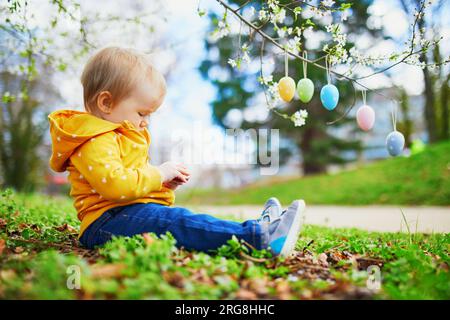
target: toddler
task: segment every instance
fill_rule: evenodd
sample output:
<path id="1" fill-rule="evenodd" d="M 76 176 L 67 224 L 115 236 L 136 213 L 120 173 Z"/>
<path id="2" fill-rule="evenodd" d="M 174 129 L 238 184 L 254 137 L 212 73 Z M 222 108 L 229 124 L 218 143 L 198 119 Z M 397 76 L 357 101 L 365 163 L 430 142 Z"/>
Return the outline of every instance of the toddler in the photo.
<path id="1" fill-rule="evenodd" d="M 206 251 L 216 249 L 227 242 L 233 235 L 246 241 L 257 249 L 270 248 L 274 255 L 286 256 L 294 249 L 301 226 L 301 218 L 305 205 L 302 200 L 296 200 L 283 212 L 277 198 L 267 200 L 260 218 L 241 223 L 219 219 L 207 214 L 198 214 L 182 207 L 174 207 L 174 190 L 189 180 L 190 173 L 182 163 L 166 162 L 156 167 L 149 163 L 148 151 L 151 140 L 147 129 L 149 116 L 162 104 L 166 91 L 165 80 L 144 55 L 133 50 L 116 47 L 110 47 L 101 50 L 90 59 L 84 69 L 81 79 L 83 90 L 85 112 L 70 110 L 59 110 L 49 114 L 50 130 L 52 141 L 52 154 L 49 164 L 54 171 L 61 172 L 68 171 L 72 197 L 81 223 L 79 238 L 82 245 L 89 248 L 104 244 L 114 236 L 130 236 L 150 232 L 160 235 L 170 231 L 177 242 L 177 246 L 195 250 Z"/>

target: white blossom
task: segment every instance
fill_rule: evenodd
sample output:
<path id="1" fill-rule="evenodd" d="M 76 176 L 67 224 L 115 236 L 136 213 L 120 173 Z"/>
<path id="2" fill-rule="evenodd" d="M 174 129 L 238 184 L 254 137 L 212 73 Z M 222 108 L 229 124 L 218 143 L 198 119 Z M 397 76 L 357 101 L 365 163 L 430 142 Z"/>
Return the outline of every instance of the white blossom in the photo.
<path id="1" fill-rule="evenodd" d="M 294 118 L 294 124 L 296 127 L 299 126 L 303 126 L 305 123 L 305 119 L 303 118 Z"/>
<path id="2" fill-rule="evenodd" d="M 299 127 L 305 125 L 306 121 L 306 119 L 308 116 L 308 114 L 306 110 L 301 110 L 296 112 L 291 116 L 291 120 L 294 122 L 294 126 Z"/>
<path id="3" fill-rule="evenodd" d="M 335 3 L 335 1 L 331 0 L 322 0 L 321 3 L 323 6 L 328 7 L 332 7 Z"/>
<path id="4" fill-rule="evenodd" d="M 309 117 L 308 116 L 308 112 L 305 110 L 303 109 L 299 111 L 300 115 L 300 117 L 305 118 Z"/>
<path id="5" fill-rule="evenodd" d="M 224 19 L 218 22 L 218 28 L 214 31 L 212 35 L 215 40 L 221 39 L 222 38 L 226 36 L 230 33 L 230 27 L 228 23 L 227 23 L 225 19 Z"/>
<path id="6" fill-rule="evenodd" d="M 284 38 L 284 37 L 286 33 L 286 32 L 283 28 L 279 28 L 277 31 L 277 33 L 280 38 Z"/>
<path id="7" fill-rule="evenodd" d="M 264 10 L 260 10 L 259 13 L 259 20 L 263 21 L 267 20 L 267 11 L 263 9 Z"/>
<path id="8" fill-rule="evenodd" d="M 271 13 L 270 15 L 270 19 L 271 23 L 275 24 L 280 23 L 280 24 L 284 22 L 286 16 L 286 12 L 285 9 L 282 9 L 275 13 Z"/>
<path id="9" fill-rule="evenodd" d="M 245 51 L 242 57 L 242 60 L 248 64 L 249 64 L 251 60 L 249 55 L 247 51 Z"/>
<path id="10" fill-rule="evenodd" d="M 268 75 L 268 76 L 259 77 L 258 80 L 261 84 L 265 85 L 269 85 L 273 80 L 273 76 L 272 75 Z"/>
<path id="11" fill-rule="evenodd" d="M 230 58 L 228 59 L 228 63 L 229 65 L 230 63 L 231 67 L 236 68 L 237 66 L 237 64 L 235 60 Z"/>

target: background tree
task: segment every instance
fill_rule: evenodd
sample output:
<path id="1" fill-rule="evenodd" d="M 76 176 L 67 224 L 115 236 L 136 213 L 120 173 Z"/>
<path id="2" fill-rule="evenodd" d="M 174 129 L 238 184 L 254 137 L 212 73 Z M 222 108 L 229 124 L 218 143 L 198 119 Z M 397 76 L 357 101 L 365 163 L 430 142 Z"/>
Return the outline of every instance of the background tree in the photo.
<path id="1" fill-rule="evenodd" d="M 429 140 L 431 142 L 448 139 L 449 137 L 449 85 L 450 75 L 447 64 L 450 60 L 450 56 L 441 51 L 441 46 L 438 42 L 431 50 L 423 51 L 420 58 L 424 80 L 424 94 L 425 98 L 424 113 L 424 118 Z M 425 15 L 412 26 L 413 30 L 417 35 L 416 43 L 418 47 L 423 47 L 427 45 L 427 40 L 442 38 L 442 32 L 444 25 L 448 20 L 448 13 L 450 9 L 450 5 L 448 1 L 437 1 L 432 7 L 429 14 Z M 422 1 L 418 0 L 400 0 L 401 6 L 407 15 L 416 14 L 416 8 L 421 6 Z"/>
<path id="2" fill-rule="evenodd" d="M 413 122 L 410 115 L 411 108 L 409 98 L 405 89 L 401 89 L 399 94 L 399 98 L 401 102 L 399 107 L 399 111 L 401 118 L 397 124 L 398 130 L 404 134 L 405 140 L 405 145 L 407 148 L 411 148 L 412 142 L 413 126 Z"/>
<path id="3" fill-rule="evenodd" d="M 324 172 L 328 164 L 346 162 L 343 151 L 358 150 L 362 147 L 353 136 L 355 122 L 345 114 L 354 103 L 355 95 L 353 84 L 360 85 L 359 89 L 367 87 L 359 81 L 384 72 L 403 62 L 417 65 L 422 64 L 420 57 L 429 53 L 429 47 L 439 51 L 438 41 L 433 39 L 425 40 L 418 46 L 418 36 L 413 32 L 402 51 L 392 53 L 383 57 L 373 57 L 361 55 L 355 48 L 355 43 L 361 37 L 369 37 L 374 44 L 387 39 L 381 29 L 369 28 L 366 23 L 369 17 L 368 8 L 373 1 L 356 1 L 349 3 L 330 1 L 218 1 L 226 9 L 222 18 L 216 13 L 209 14 L 211 30 L 218 40 L 213 37 L 208 38 L 205 45 L 208 51 L 218 51 L 219 55 L 215 59 L 208 57 L 200 67 L 203 75 L 211 80 L 217 87 L 217 98 L 212 104 L 214 120 L 224 128 L 229 126 L 226 120 L 230 111 L 240 110 L 244 112 L 255 105 L 254 97 L 260 94 L 255 83 L 249 90 L 249 83 L 256 82 L 257 74 L 249 63 L 247 70 L 241 67 L 251 60 L 250 55 L 256 56 L 261 55 L 261 62 L 271 57 L 276 57 L 276 66 L 272 72 L 272 79 L 265 81 L 263 75 L 261 83 L 271 86 L 284 75 L 283 53 L 279 49 L 288 48 L 289 53 L 307 50 L 311 65 L 308 71 L 308 77 L 314 81 L 316 90 L 314 98 L 306 107 L 310 115 L 306 126 L 299 129 L 294 127 L 287 119 L 293 119 L 287 115 L 305 107 L 296 101 L 287 105 L 280 105 L 273 109 L 266 123 L 242 121 L 242 127 L 268 127 L 280 128 L 282 135 L 301 150 L 303 155 L 303 169 L 306 174 Z M 322 59 L 327 53 L 335 65 L 347 64 L 347 71 L 339 77 L 337 83 L 341 95 L 340 106 L 331 113 L 322 107 L 318 95 L 320 89 L 326 82 Z M 289 64 L 289 75 L 297 80 L 303 76 L 300 59 L 292 59 Z M 413 19 L 413 30 L 421 23 L 427 4 L 422 1 L 417 3 L 416 14 Z M 382 68 L 361 76 L 352 72 L 359 65 L 373 67 L 382 66 Z M 316 31 L 309 37 L 323 39 L 315 48 L 308 48 L 308 39 L 304 35 L 312 30 Z M 346 125 L 348 134 L 343 140 L 334 135 L 335 129 Z M 249 11 L 257 12 L 251 26 L 245 18 Z M 230 32 L 230 23 L 239 25 L 239 32 Z M 230 14 L 239 17 L 238 23 L 228 21 Z M 312 16 L 302 15 L 308 9 L 316 13 Z M 316 68 L 318 62 L 322 63 L 322 68 Z M 265 40 L 264 50 L 259 49 Z M 245 34 L 247 26 L 253 27 Z M 322 37 L 324 33 L 329 33 L 328 37 Z M 325 14 L 329 17 L 328 21 L 324 18 Z M 221 73 L 215 71 L 219 66 Z M 272 93 L 277 90 L 272 87 Z M 332 127 L 326 124 L 334 123 Z"/>
<path id="4" fill-rule="evenodd" d="M 0 75 L 0 84 L 3 94 L 3 99 L 1 104 L 0 133 L 0 168 L 3 179 L 2 184 L 6 187 L 13 187 L 18 190 L 29 192 L 34 191 L 42 178 L 38 173 L 45 172 L 46 167 L 42 161 L 39 152 L 39 148 L 42 144 L 44 135 L 48 127 L 47 119 L 43 116 L 51 103 L 57 100 L 59 96 L 54 87 L 43 81 L 45 74 L 30 81 L 23 76 L 21 76 L 4 71 Z M 11 95 L 10 92 L 21 92 L 16 95 Z"/>
<path id="5" fill-rule="evenodd" d="M 149 51 L 161 40 L 157 37 L 147 38 L 156 31 L 155 18 L 161 19 L 166 13 L 159 0 L 144 8 L 137 0 L 128 1 L 122 9 L 118 3 L 119 14 L 114 14 L 94 2 L 69 0 L 65 1 L 48 0 L 37 3 L 24 0 L 13 0 L 0 3 L 0 86 L 2 94 L 0 104 L 1 113 L 0 124 L 0 184 L 24 191 L 31 191 L 35 189 L 38 181 L 43 181 L 43 175 L 47 170 L 48 154 L 39 155 L 39 149 L 48 130 L 48 114 L 59 100 L 58 87 L 52 87 L 53 77 L 60 72 L 67 77 L 79 76 L 79 69 L 83 60 L 97 49 L 119 37 L 128 41 L 131 48 L 138 41 L 141 49 Z M 139 38 L 143 33 L 147 41 L 143 45 Z"/>
<path id="6" fill-rule="evenodd" d="M 301 150 L 303 161 L 303 173 L 308 174 L 324 172 L 329 164 L 336 163 L 340 164 L 349 161 L 341 155 L 343 151 L 359 150 L 361 146 L 360 142 L 350 135 L 342 139 L 334 135 L 333 130 L 342 126 L 348 126 L 350 132 L 355 129 L 354 119 L 347 117 L 335 123 L 334 127 L 330 129 L 327 123 L 342 117 L 348 106 L 354 103 L 355 95 L 352 85 L 348 82 L 335 81 L 341 94 L 339 107 L 331 112 L 322 107 L 319 96 L 320 88 L 326 84 L 326 74 L 324 70 L 313 67 L 308 67 L 308 77 L 315 83 L 315 93 L 312 101 L 305 105 L 297 100 L 285 105 L 279 106 L 284 112 L 292 114 L 301 109 L 306 109 L 309 113 L 307 126 L 300 128 L 294 127 L 292 123 L 274 113 L 270 113 L 267 120 L 263 122 L 251 122 L 244 120 L 241 125 L 243 128 L 256 127 L 266 127 L 279 128 L 283 138 L 287 140 L 288 148 Z M 256 60 L 260 54 L 263 61 L 274 57 L 276 66 L 272 73 L 273 79 L 277 80 L 284 76 L 284 56 L 276 53 L 278 49 L 266 41 L 262 53 L 259 49 L 263 45 L 261 37 L 251 39 L 252 35 L 239 33 L 230 35 L 215 42 L 208 38 L 204 44 L 209 51 L 218 49 L 219 54 L 216 60 L 206 59 L 202 64 L 200 69 L 204 77 L 210 79 L 217 87 L 217 98 L 212 104 L 214 120 L 223 127 L 227 129 L 226 116 L 231 109 L 245 110 L 253 107 L 255 101 L 251 99 L 262 93 L 257 81 L 260 71 L 250 72 L 244 67 L 240 69 L 234 68 L 227 62 L 229 58 L 235 56 L 234 51 L 237 45 L 247 43 L 252 40 L 252 52 Z M 314 25 L 325 33 L 325 27 L 313 18 L 303 19 L 300 13 L 296 13 L 291 9 L 285 12 L 292 19 L 286 19 L 284 24 L 278 24 L 275 29 L 268 22 L 260 29 L 273 38 L 278 38 L 278 33 L 276 29 L 286 32 L 285 30 L 298 28 L 303 31 L 299 37 L 302 51 L 308 45 L 303 32 Z M 371 2 L 356 2 L 352 7 L 352 16 L 346 25 L 346 33 L 356 35 L 367 31 L 374 37 L 383 38 L 379 30 L 368 30 L 365 23 L 368 17 L 367 9 Z M 295 59 L 289 59 L 289 75 L 297 80 L 303 77 L 302 61 Z M 323 56 L 322 49 L 328 39 L 324 39 L 314 50 L 308 50 L 308 57 L 314 60 Z M 218 66 L 228 74 L 226 78 L 217 79 L 210 71 Z M 213 13 L 209 15 L 211 23 L 211 30 L 217 27 L 221 17 Z M 252 5 L 258 10 L 264 9 L 264 1 L 253 1 Z M 334 19 L 340 19 L 341 11 L 332 12 Z M 246 1 L 229 1 L 230 4 L 243 5 Z M 249 82 L 253 85 L 252 90 L 245 90 Z M 291 1 L 280 1 L 280 5 L 288 5 Z M 345 47 L 350 48 L 353 44 L 349 42 Z"/>

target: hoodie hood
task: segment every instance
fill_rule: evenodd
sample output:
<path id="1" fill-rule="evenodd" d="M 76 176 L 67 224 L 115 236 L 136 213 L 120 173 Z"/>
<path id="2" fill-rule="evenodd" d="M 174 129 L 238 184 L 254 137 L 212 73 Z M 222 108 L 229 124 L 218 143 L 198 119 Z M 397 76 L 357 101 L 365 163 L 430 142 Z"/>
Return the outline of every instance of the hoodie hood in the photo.
<path id="1" fill-rule="evenodd" d="M 77 148 L 88 140 L 96 136 L 116 129 L 123 126 L 123 124 L 115 123 L 101 119 L 89 113 L 72 110 L 59 110 L 51 113 L 48 117 L 50 124 L 50 131 L 52 142 L 52 154 L 49 163 L 51 169 L 57 172 L 65 172 L 67 165 L 67 161 Z"/>

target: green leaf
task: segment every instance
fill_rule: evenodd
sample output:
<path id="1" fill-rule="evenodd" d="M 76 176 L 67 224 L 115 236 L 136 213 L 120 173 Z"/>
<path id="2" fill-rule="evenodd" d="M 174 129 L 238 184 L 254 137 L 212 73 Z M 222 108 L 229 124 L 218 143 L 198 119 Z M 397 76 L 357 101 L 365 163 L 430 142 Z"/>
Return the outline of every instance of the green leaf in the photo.
<path id="1" fill-rule="evenodd" d="M 197 12 L 200 17 L 203 17 L 206 13 L 207 12 L 203 9 L 198 9 Z"/>
<path id="2" fill-rule="evenodd" d="M 65 63 L 60 63 L 58 66 L 58 70 L 61 71 L 65 71 L 67 68 L 67 64 Z"/>
<path id="3" fill-rule="evenodd" d="M 342 3 L 339 9 L 340 11 L 344 11 L 351 8 L 352 7 L 352 3 Z"/>

